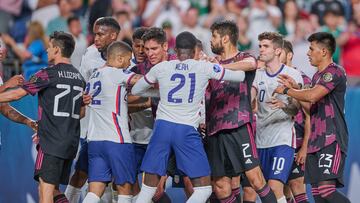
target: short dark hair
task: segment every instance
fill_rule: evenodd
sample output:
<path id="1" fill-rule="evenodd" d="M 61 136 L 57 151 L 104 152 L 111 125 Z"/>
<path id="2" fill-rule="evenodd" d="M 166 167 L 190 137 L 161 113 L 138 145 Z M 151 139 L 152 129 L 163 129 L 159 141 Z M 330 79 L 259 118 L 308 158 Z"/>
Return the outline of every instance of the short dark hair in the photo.
<path id="1" fill-rule="evenodd" d="M 149 29 L 146 27 L 138 27 L 138 29 L 137 27 L 133 33 L 132 38 L 133 42 L 136 38 L 137 39 L 141 40 L 143 35 L 144 35 L 144 33 Z"/>
<path id="2" fill-rule="evenodd" d="M 308 40 L 310 43 L 313 42 L 313 41 L 322 45 L 332 54 L 335 52 L 336 46 L 336 41 L 333 35 L 329 33 L 325 32 L 319 32 L 311 34 L 308 38 Z"/>
<path id="3" fill-rule="evenodd" d="M 95 25 L 102 26 L 110 27 L 111 28 L 117 33 L 119 33 L 121 29 L 119 23 L 112 17 L 102 17 L 98 18 L 95 22 Z"/>
<path id="4" fill-rule="evenodd" d="M 79 17 L 72 15 L 74 16 L 70 16 L 67 20 L 67 24 L 68 26 L 74 21 L 80 21 Z"/>
<path id="5" fill-rule="evenodd" d="M 118 54 L 122 55 L 123 54 L 130 53 L 132 52 L 132 48 L 126 43 L 121 41 L 114 41 L 108 46 L 107 51 L 107 59 L 109 59 Z"/>
<path id="6" fill-rule="evenodd" d="M 165 31 L 161 28 L 155 27 L 151 27 L 143 34 L 142 39 L 145 42 L 151 40 L 155 40 L 157 43 L 162 44 L 166 42 L 167 42 L 166 35 Z"/>
<path id="7" fill-rule="evenodd" d="M 239 30 L 237 24 L 233 21 L 226 20 L 224 21 L 218 21 L 212 24 L 210 28 L 210 29 L 213 34 L 216 30 L 218 32 L 221 37 L 223 37 L 226 35 L 228 35 L 232 44 L 236 46 L 238 40 L 239 34 Z"/>
<path id="8" fill-rule="evenodd" d="M 285 48 L 285 52 L 289 53 L 293 53 L 291 54 L 295 53 L 293 51 L 293 47 L 290 41 L 286 40 L 284 40 L 283 47 L 284 50 Z"/>
<path id="9" fill-rule="evenodd" d="M 275 48 L 283 48 L 284 44 L 284 39 L 282 35 L 278 33 L 274 32 L 265 32 L 261 33 L 258 37 L 259 42 L 260 41 L 265 40 L 269 40 L 274 44 Z"/>
<path id="10" fill-rule="evenodd" d="M 63 32 L 64 31 L 56 31 L 50 35 L 50 42 L 55 46 L 60 48 L 62 57 L 69 58 L 70 58 L 74 50 L 75 46 L 75 42 L 73 37 L 71 34 Z"/>
<path id="11" fill-rule="evenodd" d="M 185 32 L 182 32 L 176 36 L 176 44 L 175 48 L 180 49 L 191 49 L 191 50 L 195 49 L 197 41 L 196 37 L 191 33 L 187 31 L 183 31 Z"/>
<path id="12" fill-rule="evenodd" d="M 201 40 L 197 39 L 196 40 L 196 47 L 201 48 L 199 49 L 203 50 L 203 45 Z"/>

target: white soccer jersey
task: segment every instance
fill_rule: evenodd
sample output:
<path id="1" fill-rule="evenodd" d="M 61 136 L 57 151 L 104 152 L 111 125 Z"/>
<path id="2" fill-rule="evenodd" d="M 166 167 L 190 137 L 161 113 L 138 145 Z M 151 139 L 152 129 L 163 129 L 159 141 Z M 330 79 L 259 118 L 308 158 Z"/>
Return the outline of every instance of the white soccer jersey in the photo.
<path id="1" fill-rule="evenodd" d="M 126 85 L 134 74 L 130 71 L 108 67 L 104 67 L 99 69 L 91 75 L 90 79 L 86 86 L 86 88 L 92 96 L 92 101 L 89 107 L 89 117 L 88 140 L 91 141 L 110 141 L 118 143 L 132 143 L 128 126 L 128 119 L 127 94 Z"/>
<path id="2" fill-rule="evenodd" d="M 160 99 L 156 115 L 156 119 L 161 119 L 176 123 L 191 125 L 191 126 L 198 127 L 201 117 L 200 118 L 201 103 L 204 97 L 206 88 L 208 84 L 208 79 L 214 79 L 221 80 L 224 76 L 226 70 L 219 65 L 206 62 L 189 59 L 181 62 L 178 60 L 166 61 L 154 66 L 144 78 L 149 84 L 159 83 Z"/>
<path id="3" fill-rule="evenodd" d="M 92 73 L 97 69 L 104 66 L 106 62 L 101 56 L 101 54 L 95 46 L 96 45 L 92 45 L 87 48 L 87 49 L 85 53 L 82 57 L 81 63 L 80 66 L 79 71 L 82 75 L 87 83 Z M 80 136 L 82 138 L 86 138 L 88 126 L 89 119 L 88 114 L 89 114 L 87 111 L 85 117 L 80 120 L 80 127 L 81 125 Z"/>
<path id="4" fill-rule="evenodd" d="M 0 78 L 0 86 L 3 85 L 3 81 L 1 75 Z"/>
<path id="5" fill-rule="evenodd" d="M 257 113 L 256 136 L 256 144 L 258 148 L 266 148 L 283 145 L 287 145 L 293 147 L 295 146 L 295 137 L 294 122 L 292 117 L 287 114 L 281 109 L 272 109 L 268 102 L 271 101 L 272 95 L 277 86 L 281 85 L 279 84 L 277 76 L 280 74 L 286 74 L 294 78 L 297 83 L 303 84 L 303 80 L 300 72 L 294 69 L 284 65 L 283 64 L 281 68 L 276 74 L 272 75 L 268 73 L 265 69 L 258 69 L 254 80 L 253 85 L 257 90 L 257 95 L 258 109 Z M 274 97 L 288 104 L 288 95 L 283 95 L 275 94 Z"/>

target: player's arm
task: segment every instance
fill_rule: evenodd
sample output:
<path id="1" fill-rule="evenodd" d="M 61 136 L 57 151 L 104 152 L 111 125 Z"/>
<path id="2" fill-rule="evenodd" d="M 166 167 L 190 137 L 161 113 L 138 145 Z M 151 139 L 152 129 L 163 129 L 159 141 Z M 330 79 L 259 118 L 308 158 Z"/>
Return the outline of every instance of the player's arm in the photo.
<path id="1" fill-rule="evenodd" d="M 251 104 L 252 110 L 255 114 L 257 111 L 257 96 L 258 92 L 256 88 L 257 87 L 252 86 L 251 91 Z"/>
<path id="2" fill-rule="evenodd" d="M 6 90 L 7 89 L 11 88 L 16 87 L 23 84 L 24 80 L 24 77 L 21 75 L 16 75 L 12 77 L 2 85 L 0 87 L 0 93 Z"/>
<path id="3" fill-rule="evenodd" d="M 134 75 L 130 77 L 127 83 L 128 86 L 132 86 L 139 80 L 143 77 L 142 75 L 138 74 L 132 74 Z"/>
<path id="4" fill-rule="evenodd" d="M 86 106 L 81 106 L 80 111 L 80 118 L 81 120 L 84 116 L 85 117 L 86 112 L 85 114 L 86 110 Z"/>
<path id="5" fill-rule="evenodd" d="M 14 108 L 7 103 L 0 103 L 0 111 L 4 116 L 13 121 L 17 123 L 20 123 L 26 125 L 31 128 L 35 131 L 37 131 L 37 122 L 25 116 L 19 112 Z"/>
<path id="6" fill-rule="evenodd" d="M 142 111 L 146 109 L 151 107 L 151 98 L 142 98 L 141 96 L 141 100 L 138 100 L 142 102 L 131 103 L 133 104 L 128 104 L 128 112 L 131 113 Z M 146 99 L 144 102 L 143 99 Z"/>
<path id="7" fill-rule="evenodd" d="M 303 108 L 303 110 L 305 114 L 304 134 L 302 145 L 299 151 L 298 152 L 295 160 L 297 164 L 304 164 L 306 159 L 308 144 L 309 139 L 311 132 L 311 128 L 310 111 Z"/>
<path id="8" fill-rule="evenodd" d="M 255 70 L 257 66 L 257 62 L 256 62 L 255 58 L 251 57 L 247 57 L 243 59 L 243 60 L 228 64 L 223 64 L 223 67 L 227 69 L 237 71 L 237 70 L 246 71 L 250 71 Z"/>
<path id="9" fill-rule="evenodd" d="M 131 91 L 132 96 L 133 95 L 145 97 L 158 97 L 160 96 L 159 91 L 158 89 L 153 89 L 152 86 L 153 88 L 152 84 L 147 81 L 146 80 L 145 78 L 141 78 L 133 87 Z"/>
<path id="10" fill-rule="evenodd" d="M 22 88 L 16 88 L 18 89 L 11 90 L 1 93 L 0 94 L 0 103 L 7 102 L 15 101 L 20 99 L 28 94 L 29 93 Z"/>

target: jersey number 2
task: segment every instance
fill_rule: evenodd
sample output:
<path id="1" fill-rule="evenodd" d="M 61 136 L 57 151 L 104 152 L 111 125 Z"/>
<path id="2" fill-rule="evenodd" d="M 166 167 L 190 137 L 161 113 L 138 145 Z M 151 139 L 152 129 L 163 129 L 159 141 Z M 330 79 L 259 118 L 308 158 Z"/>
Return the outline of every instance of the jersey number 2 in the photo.
<path id="1" fill-rule="evenodd" d="M 173 98 L 173 94 L 174 94 L 182 88 L 184 87 L 186 79 L 184 75 L 177 73 L 173 75 L 172 74 L 171 81 L 176 81 L 174 80 L 180 79 L 180 83 L 175 87 L 171 90 L 169 91 L 168 96 L 168 102 L 175 103 L 182 103 L 182 98 Z M 195 73 L 189 73 L 190 83 L 190 91 L 188 101 L 188 103 L 192 103 L 193 101 L 194 94 L 195 90 Z"/>

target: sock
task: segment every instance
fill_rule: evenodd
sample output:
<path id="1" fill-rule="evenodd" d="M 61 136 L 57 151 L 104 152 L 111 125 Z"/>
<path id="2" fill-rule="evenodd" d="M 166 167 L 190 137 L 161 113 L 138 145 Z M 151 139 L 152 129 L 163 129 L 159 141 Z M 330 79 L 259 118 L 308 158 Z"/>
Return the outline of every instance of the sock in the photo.
<path id="1" fill-rule="evenodd" d="M 303 194 L 299 194 L 294 196 L 295 200 L 296 203 L 309 203 L 308 200 L 306 193 L 301 193 Z"/>
<path id="2" fill-rule="evenodd" d="M 292 197 L 288 198 L 286 198 L 287 203 L 296 203 Z"/>
<path id="3" fill-rule="evenodd" d="M 112 201 L 113 203 L 117 203 L 118 201 L 118 195 L 119 195 L 117 191 L 112 190 Z"/>
<path id="4" fill-rule="evenodd" d="M 132 203 L 132 200 L 133 196 L 131 195 L 118 195 L 118 199 L 117 203 Z"/>
<path id="5" fill-rule="evenodd" d="M 316 203 L 326 203 L 326 200 L 322 198 L 319 192 L 319 188 L 318 190 L 317 186 L 312 186 L 312 194 L 314 199 Z"/>
<path id="6" fill-rule="evenodd" d="M 88 192 L 83 201 L 83 203 L 100 203 L 100 197 L 98 197 L 95 193 L 89 192 Z"/>
<path id="7" fill-rule="evenodd" d="M 236 198 L 234 202 L 237 203 L 241 203 L 242 201 L 241 202 L 240 188 L 234 188 L 233 190 L 232 188 L 232 193 L 235 197 Z"/>
<path id="8" fill-rule="evenodd" d="M 277 199 L 277 203 L 287 203 L 286 198 L 285 196 L 280 197 L 282 198 Z"/>
<path id="9" fill-rule="evenodd" d="M 141 188 L 140 192 L 136 201 L 136 203 L 150 203 L 156 191 L 157 187 L 152 187 L 148 186 L 143 183 Z"/>
<path id="10" fill-rule="evenodd" d="M 169 197 L 166 192 L 162 192 L 162 193 L 155 194 L 152 199 L 154 203 L 171 203 L 171 199 Z"/>
<path id="11" fill-rule="evenodd" d="M 69 203 L 69 202 L 65 195 L 64 194 L 60 194 L 56 196 L 53 198 L 54 203 Z"/>
<path id="12" fill-rule="evenodd" d="M 111 188 L 112 184 L 109 184 L 105 189 L 104 193 L 101 198 L 102 201 L 105 202 L 112 202 L 113 197 L 112 194 L 112 190 Z"/>
<path id="13" fill-rule="evenodd" d="M 215 193 L 213 192 L 212 192 L 209 198 L 210 203 L 220 203 L 220 202 L 217 198 Z"/>
<path id="14" fill-rule="evenodd" d="M 265 184 L 263 188 L 259 190 L 256 191 L 256 192 L 259 196 L 262 202 L 263 203 L 273 203 L 277 201 L 275 195 L 271 189 L 268 185 L 269 184 Z"/>
<path id="15" fill-rule="evenodd" d="M 187 201 L 187 203 L 191 203 L 206 202 L 207 200 L 210 196 L 212 192 L 212 187 L 210 186 L 203 186 L 201 187 L 193 187 L 194 191 L 193 193 Z"/>
<path id="16" fill-rule="evenodd" d="M 69 201 L 71 203 L 78 203 L 81 195 L 81 188 L 77 188 L 70 185 L 69 184 L 66 188 L 65 193 L 64 193 L 66 197 Z"/>
<path id="17" fill-rule="evenodd" d="M 139 195 L 138 194 L 134 196 L 132 198 L 132 203 L 135 203 Z"/>
<path id="18" fill-rule="evenodd" d="M 346 203 L 350 203 L 349 199 L 343 195 L 343 194 L 336 190 L 336 189 L 335 185 L 331 184 L 327 184 L 329 185 L 322 185 L 318 187 L 320 195 L 324 199 L 329 203 L 339 203 L 337 202 Z"/>

